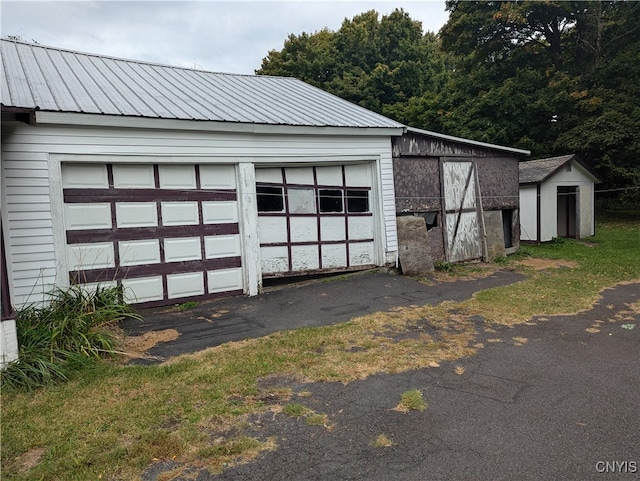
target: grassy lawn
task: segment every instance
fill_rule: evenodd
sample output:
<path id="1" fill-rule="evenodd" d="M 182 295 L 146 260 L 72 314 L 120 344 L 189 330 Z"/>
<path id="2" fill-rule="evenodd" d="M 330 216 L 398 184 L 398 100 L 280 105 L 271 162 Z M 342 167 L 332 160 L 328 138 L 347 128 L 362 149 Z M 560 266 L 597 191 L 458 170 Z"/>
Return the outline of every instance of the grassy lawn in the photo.
<path id="1" fill-rule="evenodd" d="M 169 460 L 219 471 L 223 466 L 256 456 L 262 451 L 277 449 L 277 439 L 257 440 L 242 435 L 242 428 L 250 414 L 270 410 L 284 415 L 303 416 L 321 429 L 329 421 L 321 414 L 306 410 L 304 397 L 285 388 L 260 389 L 257 382 L 261 377 L 279 375 L 294 376 L 302 380 L 347 382 L 379 372 L 391 373 L 432 366 L 472 354 L 480 347 L 473 342 L 478 325 L 471 317 L 481 315 L 486 325 L 523 323 L 533 316 L 576 312 L 590 307 L 602 289 L 620 282 L 640 279 L 640 222 L 607 222 L 597 225 L 597 235 L 585 241 L 568 240 L 540 246 L 523 246 L 522 253 L 501 261 L 498 267 L 525 272 L 527 280 L 514 285 L 482 291 L 466 302 L 397 309 L 390 312 L 364 316 L 336 326 L 303 329 L 274 334 L 264 338 L 231 343 L 154 366 L 127 366 L 105 362 L 82 372 L 67 383 L 26 393 L 2 391 L 2 477 L 7 480 L 136 480 L 151 462 Z M 482 275 L 485 266 L 457 267 L 447 276 Z M 547 259 L 552 267 L 543 269 L 530 259 Z M 384 447 L 386 439 L 376 441 Z"/>

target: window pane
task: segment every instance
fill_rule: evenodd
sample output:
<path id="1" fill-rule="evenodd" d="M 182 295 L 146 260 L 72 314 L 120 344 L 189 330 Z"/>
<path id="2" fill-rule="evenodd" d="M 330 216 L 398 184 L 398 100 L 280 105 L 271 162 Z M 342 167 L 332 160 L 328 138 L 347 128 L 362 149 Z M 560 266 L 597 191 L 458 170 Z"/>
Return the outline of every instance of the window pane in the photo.
<path id="1" fill-rule="evenodd" d="M 280 212 L 284 211 L 283 192 L 282 187 L 276 187 L 256 186 L 257 196 L 257 206 L 259 212 Z"/>
<path id="2" fill-rule="evenodd" d="M 308 213 L 315 214 L 316 210 L 315 199 L 315 192 L 313 188 L 288 188 L 288 207 L 289 213 L 303 214 Z"/>
<path id="3" fill-rule="evenodd" d="M 342 190 L 336 190 L 323 189 L 319 190 L 320 206 L 320 212 L 343 212 L 342 195 Z"/>
<path id="4" fill-rule="evenodd" d="M 347 190 L 347 212 L 357 213 L 360 212 L 369 212 L 369 202 L 368 191 L 364 190 Z"/>

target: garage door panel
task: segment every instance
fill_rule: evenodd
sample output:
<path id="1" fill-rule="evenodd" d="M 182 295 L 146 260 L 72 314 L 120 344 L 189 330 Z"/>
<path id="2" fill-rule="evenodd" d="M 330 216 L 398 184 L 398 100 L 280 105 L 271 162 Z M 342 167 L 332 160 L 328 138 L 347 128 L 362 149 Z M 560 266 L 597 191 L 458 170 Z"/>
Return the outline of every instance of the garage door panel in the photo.
<path id="1" fill-rule="evenodd" d="M 62 186 L 65 188 L 76 188 L 76 187 L 88 189 L 95 188 L 108 188 L 108 179 L 107 170 L 104 165 L 92 164 L 82 165 L 84 164 L 70 164 L 74 167 L 62 170 Z"/>
<path id="2" fill-rule="evenodd" d="M 200 260 L 202 257 L 201 237 L 193 237 L 191 238 L 173 238 L 164 240 L 165 262 L 180 262 L 194 260 Z"/>
<path id="3" fill-rule="evenodd" d="M 166 226 L 187 225 L 194 225 L 199 224 L 198 206 L 198 202 L 161 202 L 162 216 L 162 225 Z"/>
<path id="4" fill-rule="evenodd" d="M 238 213 L 237 202 L 231 201 L 219 201 L 215 202 L 202 202 L 203 216 L 203 223 L 208 224 L 238 222 Z"/>
<path id="5" fill-rule="evenodd" d="M 317 182 L 319 185 L 330 186 L 339 186 L 343 185 L 342 167 L 338 166 L 324 166 L 322 167 L 316 167 Z"/>
<path id="6" fill-rule="evenodd" d="M 120 266 L 129 266 L 160 263 L 160 252 L 159 241 L 155 238 L 150 240 L 128 241 L 119 241 L 118 243 L 120 260 Z"/>
<path id="7" fill-rule="evenodd" d="M 114 164 L 92 165 L 86 170 L 84 165 L 62 163 L 62 173 L 69 187 L 63 188 L 64 216 L 67 246 L 67 266 L 71 283 L 117 282 L 124 287 L 126 301 L 139 304 L 161 305 L 174 303 L 176 299 L 201 299 L 229 292 L 237 293 L 243 289 L 240 237 L 238 233 L 238 209 L 234 166 L 204 166 L 189 164 L 162 165 Z M 104 176 L 87 189 L 82 183 L 85 179 L 104 171 Z M 202 177 L 209 187 L 216 186 L 215 190 L 202 189 Z M 113 186 L 105 185 L 104 179 L 113 179 Z"/>
<path id="8" fill-rule="evenodd" d="M 372 239 L 373 224 L 373 220 L 371 216 L 362 216 L 358 217 L 349 217 L 348 219 L 349 239 L 357 240 L 368 239 Z"/>
<path id="9" fill-rule="evenodd" d="M 299 245 L 291 247 L 292 267 L 293 271 L 300 271 L 316 270 L 320 268 L 319 262 L 318 249 L 318 245 Z"/>
<path id="10" fill-rule="evenodd" d="M 286 246 L 276 246 L 272 247 L 260 247 L 262 270 L 263 274 L 269 274 L 283 272 L 287 272 L 289 269 L 289 261 L 288 250 Z"/>
<path id="11" fill-rule="evenodd" d="M 258 230 L 261 244 L 278 243 L 287 242 L 287 222 L 285 217 L 263 217 L 258 218 Z"/>
<path id="12" fill-rule="evenodd" d="M 233 235 L 227 236 L 221 235 L 219 236 L 209 236 L 205 237 L 205 255 L 207 259 L 230 257 L 236 257 L 241 255 L 241 249 L 239 235 Z"/>
<path id="13" fill-rule="evenodd" d="M 159 187 L 162 189 L 176 189 L 185 190 L 196 189 L 196 178 L 194 166 L 190 165 L 161 165 L 158 167 L 159 171 Z"/>
<path id="14" fill-rule="evenodd" d="M 344 217 L 324 217 L 320 219 L 321 231 L 321 241 L 327 241 L 346 240 L 345 221 Z"/>
<path id="15" fill-rule="evenodd" d="M 104 229 L 109 229 L 112 227 L 111 206 L 109 203 L 104 203 L 88 204 L 81 203 L 77 204 L 68 204 L 64 206 L 65 226 L 67 230 Z"/>
<path id="16" fill-rule="evenodd" d="M 157 207 L 155 202 L 116 202 L 116 223 L 118 228 L 137 227 L 154 227 L 158 225 L 157 212 Z"/>
<path id="17" fill-rule="evenodd" d="M 183 297 L 187 297 L 198 296 L 204 294 L 203 272 L 195 272 L 195 273 L 173 274 L 167 275 L 167 289 L 168 297 L 173 299 Z"/>
<path id="18" fill-rule="evenodd" d="M 374 247 L 373 242 L 364 242 L 362 243 L 353 243 L 349 245 L 349 252 L 350 264 L 356 266 L 363 266 L 370 265 L 374 264 Z"/>
<path id="19" fill-rule="evenodd" d="M 232 291 L 242 289 L 242 272 L 240 268 L 236 268 L 232 269 L 226 269 L 207 272 L 209 289 L 209 293 L 214 293 Z"/>
<path id="20" fill-rule="evenodd" d="M 115 164 L 112 168 L 114 184 L 114 188 L 155 188 L 155 179 L 154 170 L 152 165 L 128 164 Z"/>
<path id="21" fill-rule="evenodd" d="M 74 271 L 92 269 L 109 268 L 115 266 L 114 255 L 114 248 L 112 243 L 93 243 L 91 244 L 77 244 L 68 247 L 67 252 L 68 263 L 70 271 Z"/>
<path id="22" fill-rule="evenodd" d="M 317 220 L 315 217 L 294 217 L 290 219 L 291 237 L 291 242 L 317 242 L 318 237 Z"/>
<path id="23" fill-rule="evenodd" d="M 321 246 L 322 254 L 322 266 L 326 268 L 337 268 L 347 266 L 346 244 L 328 244 Z"/>
<path id="24" fill-rule="evenodd" d="M 200 169 L 201 189 L 236 189 L 236 174 L 235 167 L 231 165 L 211 165 L 209 166 L 201 165 Z"/>
<path id="25" fill-rule="evenodd" d="M 163 300 L 163 281 L 161 276 L 156 276 L 147 278 L 125 279 L 122 280 L 123 292 L 124 298 L 126 302 L 135 304 Z"/>

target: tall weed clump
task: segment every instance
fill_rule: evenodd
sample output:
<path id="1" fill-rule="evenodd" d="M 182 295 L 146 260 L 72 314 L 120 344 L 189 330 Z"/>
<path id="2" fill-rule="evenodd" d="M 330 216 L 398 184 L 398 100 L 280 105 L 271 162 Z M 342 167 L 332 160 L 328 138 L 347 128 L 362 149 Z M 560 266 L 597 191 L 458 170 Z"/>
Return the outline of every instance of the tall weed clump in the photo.
<path id="1" fill-rule="evenodd" d="M 28 390 L 66 380 L 73 371 L 96 361 L 106 356 L 112 356 L 117 353 L 117 339 L 109 328 L 125 317 L 138 317 L 130 306 L 124 303 L 121 287 L 98 287 L 93 290 L 89 290 L 80 286 L 72 286 L 65 289 L 56 288 L 51 294 L 49 305 L 43 306 L 30 305 L 18 311 L 16 315 L 16 326 L 19 350 L 19 359 L 11 363 L 0 373 L 2 386 Z"/>

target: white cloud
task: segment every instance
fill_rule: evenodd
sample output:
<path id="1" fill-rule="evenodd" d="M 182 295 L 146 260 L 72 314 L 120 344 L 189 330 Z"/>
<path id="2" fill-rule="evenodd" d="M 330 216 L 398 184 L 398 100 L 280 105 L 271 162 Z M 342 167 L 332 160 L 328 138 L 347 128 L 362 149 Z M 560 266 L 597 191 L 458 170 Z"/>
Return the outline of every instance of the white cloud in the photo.
<path id="1" fill-rule="evenodd" d="M 332 30 L 338 30 L 344 19 L 372 9 L 383 15 L 401 7 L 415 20 L 421 21 L 425 30 L 438 31 L 448 18 L 443 1 L 333 1 L 317 2 L 297 1 L 279 2 L 257 1 L 81 1 L 3 1 L 1 5 L 1 36 L 19 36 L 26 41 L 34 40 L 45 45 L 98 54 L 224 72 L 252 74 L 260 66 L 262 59 L 273 49 L 280 50 L 289 34 L 311 33 L 326 27 Z"/>

